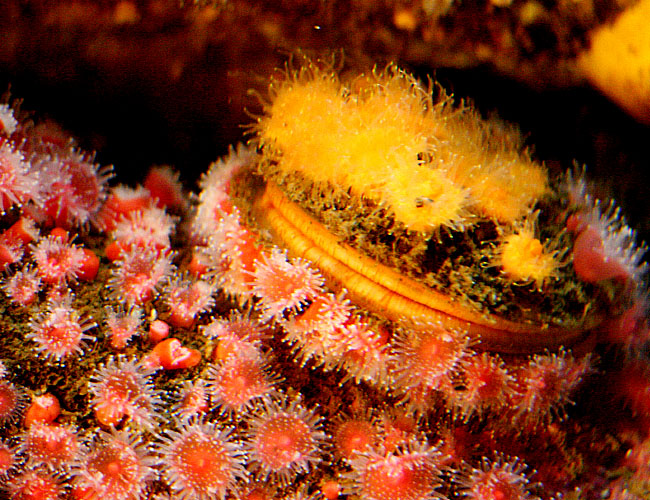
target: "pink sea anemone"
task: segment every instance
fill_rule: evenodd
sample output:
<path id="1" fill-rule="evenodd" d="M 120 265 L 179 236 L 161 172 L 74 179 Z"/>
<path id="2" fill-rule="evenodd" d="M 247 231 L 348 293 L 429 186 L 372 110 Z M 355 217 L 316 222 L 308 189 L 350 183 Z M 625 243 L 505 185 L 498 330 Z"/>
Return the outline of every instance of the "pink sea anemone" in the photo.
<path id="1" fill-rule="evenodd" d="M 439 454 L 435 449 L 427 445 L 419 443 L 412 443 L 403 450 L 381 454 L 371 450 L 366 451 L 356 456 L 352 461 L 353 471 L 346 476 L 353 483 L 348 489 L 353 493 L 366 500 L 433 500 L 439 496 L 435 491 L 440 484 L 438 467 L 436 462 Z"/>
<path id="2" fill-rule="evenodd" d="M 215 423 L 202 423 L 196 420 L 180 424 L 179 431 L 167 430 L 162 437 L 162 442 L 158 447 L 163 473 L 176 498 L 180 500 L 205 500 L 217 498 L 223 500 L 227 492 L 232 491 L 237 480 L 247 476 L 243 463 L 243 453 L 239 445 L 231 439 L 232 428 L 221 428 Z"/>
<path id="3" fill-rule="evenodd" d="M 38 423 L 34 423 L 23 436 L 19 448 L 19 452 L 29 457 L 29 463 L 33 466 L 43 466 L 53 471 L 69 469 L 72 465 L 78 449 L 78 442 L 76 434 L 72 427 L 49 424 Z"/>
<path id="4" fill-rule="evenodd" d="M 10 142 L 5 142 L 0 145 L 0 213 L 4 213 L 13 206 L 23 204 L 30 200 L 39 199 L 39 175 L 32 167 L 30 163 L 25 159 L 22 153 L 14 149 Z"/>
<path id="5" fill-rule="evenodd" d="M 116 222 L 115 227 L 112 233 L 113 238 L 122 245 L 123 249 L 127 251 L 134 247 L 147 248 L 154 248 L 162 251 L 170 248 L 170 237 L 174 230 L 177 222 L 175 218 L 166 213 L 164 209 L 152 206 L 140 210 L 132 211 L 124 215 Z"/>
<path id="6" fill-rule="evenodd" d="M 278 249 L 274 249 L 269 253 L 263 254 L 262 258 L 256 261 L 253 277 L 253 292 L 260 300 L 258 306 L 262 314 L 263 318 L 281 320 L 285 311 L 297 311 L 305 304 L 319 295 L 324 281 L 323 277 L 311 267 L 307 261 L 299 258 L 289 261 L 285 253 Z"/>
<path id="7" fill-rule="evenodd" d="M 213 402 L 217 406 L 223 411 L 230 413 L 234 412 L 240 414 L 251 408 L 256 401 L 269 399 L 274 390 L 273 378 L 269 374 L 268 368 L 261 355 L 250 352 L 242 352 L 230 355 L 223 361 L 210 367 L 206 379 L 206 386 Z"/>
<path id="8" fill-rule="evenodd" d="M 16 130 L 18 125 L 18 120 L 15 118 L 14 111 L 10 105 L 6 104 L 0 104 L 0 133 L 10 137 Z"/>
<path id="9" fill-rule="evenodd" d="M 264 402 L 259 411 L 250 416 L 245 449 L 249 453 L 251 468 L 256 470 L 260 479 L 265 480 L 270 477 L 282 484 L 288 484 L 297 474 L 308 472 L 319 459 L 325 435 L 320 429 L 320 418 L 313 409 L 305 409 L 297 399 L 281 402 L 277 400 L 271 402 Z"/>
<path id="10" fill-rule="evenodd" d="M 30 245 L 33 261 L 35 262 L 37 271 L 43 283 L 50 285 L 62 285 L 67 283 L 76 281 L 84 266 L 86 259 L 86 255 L 81 247 L 64 239 L 57 235 L 50 235 L 45 237 L 41 237 L 35 244 Z"/>
<path id="11" fill-rule="evenodd" d="M 157 292 L 157 288 L 169 275 L 173 269 L 172 260 L 173 252 L 159 252 L 150 248 L 143 249 L 135 248 L 122 255 L 120 259 L 116 262 L 116 266 L 108 283 L 114 297 L 131 305 L 141 305 L 151 300 Z"/>
<path id="12" fill-rule="evenodd" d="M 182 276 L 171 280 L 165 288 L 164 300 L 170 312 L 168 322 L 173 326 L 184 328 L 188 328 L 192 326 L 197 316 L 201 313 L 210 310 L 214 304 L 214 295 L 217 290 L 216 285 L 206 280 L 192 280 Z"/>
<path id="13" fill-rule="evenodd" d="M 46 220 L 49 225 L 62 227 L 67 229 L 87 225 L 99 210 L 106 197 L 106 184 L 112 175 L 112 167 L 99 167 L 93 163 L 93 157 L 73 149 L 58 151 L 54 156 L 40 156 L 37 162 L 39 174 L 48 181 L 42 193 L 43 200 L 42 209 L 38 211 Z"/>
<path id="14" fill-rule="evenodd" d="M 5 379 L 0 379 L 0 427 L 13 422 L 20 416 L 26 407 L 27 397 L 25 390 L 21 387 L 13 384 Z"/>
<path id="15" fill-rule="evenodd" d="M 10 479 L 6 487 L 9 493 L 10 500 L 58 500 L 62 498 L 64 490 L 61 477 L 55 473 L 39 469 L 35 469 L 26 471 Z"/>
<path id="16" fill-rule="evenodd" d="M 585 377 L 592 371 L 591 358 L 587 356 L 577 359 L 564 351 L 545 355 L 535 355 L 530 361 L 515 372 L 515 381 L 509 406 L 515 411 L 514 421 L 520 423 L 524 423 L 533 427 L 550 422 L 554 416 L 564 417 L 565 406 L 570 403 L 572 394 Z"/>
<path id="17" fill-rule="evenodd" d="M 110 338 L 111 347 L 119 350 L 125 348 L 130 339 L 139 334 L 138 330 L 142 323 L 143 313 L 141 308 L 134 306 L 129 307 L 125 309 L 108 306 L 105 309 L 106 318 L 105 321 L 107 329 L 107 333 Z"/>
<path id="18" fill-rule="evenodd" d="M 111 357 L 107 364 L 97 369 L 90 380 L 90 391 L 93 396 L 91 403 L 97 420 L 105 426 L 114 427 L 126 417 L 133 425 L 150 429 L 156 420 L 159 401 L 158 394 L 154 389 L 149 377 L 151 372 L 142 368 L 133 361 L 122 357 Z"/>
<path id="19" fill-rule="evenodd" d="M 25 337 L 32 340 L 36 343 L 36 349 L 50 359 L 60 360 L 74 354 L 82 354 L 85 342 L 94 338 L 84 333 L 97 325 L 93 321 L 84 317 L 70 305 L 71 299 L 56 303 L 51 303 L 47 311 L 35 318 L 30 324 L 31 330 Z"/>
<path id="20" fill-rule="evenodd" d="M 463 497 L 469 500 L 485 500 L 489 499 L 510 500 L 524 500 L 533 498 L 528 491 L 529 480 L 524 473 L 526 466 L 516 458 L 509 460 L 500 457 L 493 461 L 484 458 L 479 469 L 473 469 L 460 477 Z"/>
<path id="21" fill-rule="evenodd" d="M 155 459 L 135 435 L 123 431 L 110 433 L 100 432 L 95 439 L 87 443 L 77 458 L 72 471 L 73 483 L 78 490 L 83 490 L 88 500 L 129 500 L 140 498 L 157 475 L 153 467 Z"/>

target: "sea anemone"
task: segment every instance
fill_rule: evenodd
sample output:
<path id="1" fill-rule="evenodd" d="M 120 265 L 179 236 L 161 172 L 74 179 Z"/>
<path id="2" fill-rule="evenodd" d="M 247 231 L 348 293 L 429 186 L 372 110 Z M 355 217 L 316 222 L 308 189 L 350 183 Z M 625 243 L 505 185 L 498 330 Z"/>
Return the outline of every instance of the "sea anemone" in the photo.
<path id="1" fill-rule="evenodd" d="M 561 264 L 558 250 L 554 250 L 548 243 L 543 243 L 536 234 L 535 213 L 531 218 L 527 218 L 524 222 L 517 225 L 513 232 L 503 235 L 497 250 L 497 262 L 508 278 L 517 283 L 525 283 L 534 282 L 539 289 L 546 280 L 557 277 L 557 271 Z"/>
<path id="2" fill-rule="evenodd" d="M 174 493 L 175 497 L 182 500 L 187 499 L 205 500 L 216 498 L 223 500 L 228 492 L 233 490 L 236 481 L 246 477 L 246 472 L 242 464 L 243 453 L 239 444 L 231 439 L 232 428 L 220 428 L 216 422 L 208 423 L 193 420 L 179 425 L 179 431 L 169 430 L 162 436 L 162 441 L 158 446 L 158 452 L 161 458 L 160 463 L 163 468 L 163 473 Z"/>
<path id="3" fill-rule="evenodd" d="M 326 436 L 320 429 L 320 418 L 313 409 L 305 409 L 297 399 L 281 401 L 276 400 L 263 402 L 259 410 L 251 415 L 248 420 L 249 424 L 244 449 L 249 455 L 251 469 L 256 471 L 260 480 L 265 480 L 270 477 L 281 484 L 287 484 L 298 474 L 308 472 L 319 459 L 321 452 L 320 447 Z"/>
<path id="4" fill-rule="evenodd" d="M 95 322 L 85 317 L 71 306 L 71 298 L 56 303 L 51 303 L 48 309 L 32 321 L 30 325 L 31 330 L 25 337 L 34 341 L 38 350 L 50 359 L 58 360 L 74 354 L 82 354 L 85 342 L 94 338 L 84 333 L 96 326 Z"/>
<path id="5" fill-rule="evenodd" d="M 80 452 L 72 470 L 73 482 L 76 488 L 83 489 L 87 498 L 94 500 L 108 499 L 115 500 L 129 500 L 140 497 L 157 475 L 153 467 L 155 460 L 139 437 L 126 431 L 106 433 L 100 431 L 93 440 L 87 443 Z"/>
<path id="6" fill-rule="evenodd" d="M 90 379 L 89 388 L 93 396 L 91 405 L 98 421 L 105 426 L 114 427 L 125 417 L 137 427 L 151 428 L 157 417 L 158 395 L 149 379 L 150 371 L 143 369 L 133 361 L 122 357 L 110 357 L 108 363 L 98 368 Z"/>
<path id="7" fill-rule="evenodd" d="M 383 455 L 371 450 L 366 451 L 356 456 L 352 461 L 353 471 L 345 475 L 353 483 L 348 488 L 349 492 L 367 500 L 432 500 L 439 497 L 436 491 L 440 484 L 440 474 L 436 462 L 439 454 L 435 449 L 425 444 L 415 442 L 395 453 L 389 452 Z"/>

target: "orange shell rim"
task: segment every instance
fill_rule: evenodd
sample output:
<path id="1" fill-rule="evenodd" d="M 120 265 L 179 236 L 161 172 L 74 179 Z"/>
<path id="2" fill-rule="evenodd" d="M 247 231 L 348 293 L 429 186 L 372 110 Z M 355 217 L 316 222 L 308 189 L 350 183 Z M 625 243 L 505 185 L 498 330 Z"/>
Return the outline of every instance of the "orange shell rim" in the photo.
<path id="1" fill-rule="evenodd" d="M 447 328 L 464 331 L 479 343 L 476 348 L 509 354 L 524 354 L 556 350 L 562 347 L 569 347 L 586 341 L 599 322 L 596 318 L 579 328 L 565 328 L 544 323 L 518 323 L 496 315 L 482 315 L 455 301 L 442 293 L 431 289 L 360 253 L 352 247 L 342 242 L 299 206 L 288 199 L 276 184 L 269 181 L 263 193 L 256 203 L 256 216 L 273 234 L 292 255 L 304 258 L 312 262 L 335 288 L 345 288 L 352 302 L 391 320 L 410 323 L 415 327 L 433 323 Z"/>

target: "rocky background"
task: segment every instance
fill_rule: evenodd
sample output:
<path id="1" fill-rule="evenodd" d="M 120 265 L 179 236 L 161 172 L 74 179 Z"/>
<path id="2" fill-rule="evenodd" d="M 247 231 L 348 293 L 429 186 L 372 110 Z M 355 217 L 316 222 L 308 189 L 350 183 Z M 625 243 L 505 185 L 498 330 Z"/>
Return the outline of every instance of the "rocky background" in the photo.
<path id="1" fill-rule="evenodd" d="M 177 0 L 45 0 L 35 1 L 7 0 L 0 21 L 0 89 L 24 101 L 24 108 L 55 119 L 81 140 L 82 147 L 96 151 L 100 164 L 114 164 L 120 182 L 138 182 L 152 164 L 172 164 L 182 172 L 182 180 L 192 189 L 199 174 L 231 144 L 245 139 L 245 127 L 259 111 L 259 95 L 264 96 L 269 75 L 299 49 L 314 54 L 335 53 L 347 68 L 357 70 L 394 61 L 424 77 L 433 76 L 458 98 L 470 98 L 484 114 L 495 113 L 519 126 L 538 156 L 555 172 L 570 168 L 574 162 L 587 165 L 589 175 L 621 204 L 631 224 L 646 241 L 650 233 L 647 175 L 650 159 L 645 143 L 649 130 L 591 87 L 579 71 L 574 59 L 589 46 L 592 30 L 611 21 L 632 2 L 628 0 L 403 0 L 285 0 L 281 1 L 229 0 L 182 5 Z"/>

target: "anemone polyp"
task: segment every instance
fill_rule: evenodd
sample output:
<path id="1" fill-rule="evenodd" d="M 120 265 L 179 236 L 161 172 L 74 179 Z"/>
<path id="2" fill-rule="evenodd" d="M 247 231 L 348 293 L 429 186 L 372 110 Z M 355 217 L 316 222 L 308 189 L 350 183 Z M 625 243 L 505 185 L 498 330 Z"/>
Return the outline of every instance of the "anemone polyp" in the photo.
<path id="1" fill-rule="evenodd" d="M 511 396 L 512 407 L 515 411 L 515 421 L 520 421 L 535 426 L 550 421 L 554 414 L 563 416 L 565 406 L 571 402 L 570 396 L 574 390 L 591 370 L 591 359 L 588 355 L 577 359 L 563 350 L 558 353 L 533 356 L 528 363 L 517 370 L 516 377 Z"/>
<path id="2" fill-rule="evenodd" d="M 331 365 L 344 367 L 350 378 L 357 380 L 375 381 L 378 385 L 386 384 L 388 364 L 390 358 L 389 347 L 390 333 L 380 325 L 372 325 L 356 318 L 346 323 L 339 331 L 338 340 L 340 347 L 331 349 L 325 358 L 325 366 Z M 333 360 L 339 357 L 338 361 Z"/>
<path id="3" fill-rule="evenodd" d="M 114 296 L 130 305 L 140 305 L 151 300 L 157 292 L 157 288 L 170 273 L 173 268 L 172 262 L 172 253 L 168 251 L 158 251 L 152 248 L 135 248 L 123 254 L 118 261 L 109 280 L 108 285 L 111 289 Z"/>
<path id="4" fill-rule="evenodd" d="M 62 479 L 59 475 L 44 470 L 34 469 L 22 473 L 13 478 L 8 482 L 7 487 L 10 499 L 21 499 L 56 500 L 61 498 L 64 491 Z"/>
<path id="5" fill-rule="evenodd" d="M 18 459 L 17 457 L 16 450 L 4 441 L 0 440 L 0 480 L 6 479 L 10 474 L 18 463 Z"/>
<path id="6" fill-rule="evenodd" d="M 28 265 L 3 281 L 2 288 L 10 299 L 13 302 L 22 306 L 28 306 L 36 300 L 41 287 L 41 279 L 36 269 L 32 266 Z"/>
<path id="7" fill-rule="evenodd" d="M 499 257 L 498 261 L 503 271 L 514 280 L 522 283 L 533 282 L 540 288 L 546 280 L 557 277 L 557 269 L 560 265 L 556 251 L 551 250 L 536 237 L 533 223 L 526 221 L 521 228 L 510 234 L 504 236 L 498 251 Z"/>
<path id="8" fill-rule="evenodd" d="M 8 423 L 12 423 L 22 412 L 25 408 L 27 399 L 26 394 L 23 388 L 15 385 L 5 379 L 0 379 L 0 426 Z"/>
<path id="9" fill-rule="evenodd" d="M 275 249 L 269 253 L 263 254 L 262 258 L 256 262 L 254 273 L 252 292 L 260 298 L 260 306 L 265 319 L 281 319 L 284 312 L 288 310 L 296 310 L 319 294 L 323 281 L 319 273 L 312 268 L 309 263 L 299 259 L 289 260 L 284 253 L 277 249 Z"/>
<path id="10" fill-rule="evenodd" d="M 97 369 L 89 381 L 90 390 L 93 395 L 92 406 L 96 417 L 101 424 L 110 427 L 114 427 L 126 416 L 133 424 L 150 429 L 155 420 L 158 401 L 157 393 L 153 388 L 149 378 L 150 372 L 138 365 L 133 361 L 122 357 L 116 358 L 111 357 L 107 364 Z"/>
<path id="11" fill-rule="evenodd" d="M 73 482 L 76 487 L 84 490 L 88 498 L 95 499 L 128 500 L 140 497 L 156 476 L 154 468 L 154 458 L 137 437 L 124 431 L 109 433 L 100 432 L 92 442 L 88 443 L 78 456 L 72 471 Z"/>
<path id="12" fill-rule="evenodd" d="M 213 403 L 223 411 L 240 413 L 253 405 L 255 401 L 269 398 L 274 390 L 273 378 L 268 373 L 268 369 L 261 355 L 256 355 L 252 353 L 231 355 L 218 365 L 210 367 L 206 378 L 206 387 L 212 398 Z"/>
<path id="13" fill-rule="evenodd" d="M 342 332 L 351 316 L 352 307 L 347 299 L 340 298 L 330 293 L 318 295 L 302 313 L 291 318 L 283 324 L 286 334 L 284 341 L 290 343 L 301 358 L 304 365 L 308 360 L 315 358 L 326 364 L 335 364 L 331 358 L 338 356 L 342 342 Z M 356 332 L 348 331 L 349 337 L 353 337 Z"/>
<path id="14" fill-rule="evenodd" d="M 59 237 L 54 235 L 49 235 L 38 240 L 36 243 L 31 245 L 32 255 L 38 274 L 43 282 L 50 285 L 57 285 L 76 280 L 78 274 L 82 269 L 85 259 L 85 255 L 82 248 Z"/>
<path id="15" fill-rule="evenodd" d="M 247 315 L 232 313 L 228 319 L 215 319 L 203 328 L 203 334 L 207 337 L 218 341 L 218 344 L 213 353 L 213 359 L 218 360 L 224 360 L 229 356 L 233 354 L 243 354 L 253 356 L 257 355 L 261 344 L 261 340 L 266 338 L 262 324 Z"/>
<path id="16" fill-rule="evenodd" d="M 320 418 L 313 409 L 305 409 L 297 399 L 281 402 L 276 400 L 263 403 L 260 410 L 249 418 L 249 428 L 244 448 L 249 454 L 251 466 L 256 470 L 261 480 L 270 477 L 282 484 L 288 484 L 297 474 L 308 472 L 319 459 L 321 445 L 326 436 L 320 429 Z"/>
<path id="17" fill-rule="evenodd" d="M 72 148 L 60 149 L 55 155 L 42 155 L 37 163 L 40 174 L 49 181 L 43 191 L 42 215 L 46 217 L 50 224 L 66 228 L 87 226 L 93 216 L 97 213 L 106 196 L 106 184 L 112 175 L 112 167 L 99 167 L 93 163 L 93 156 L 82 153 Z"/>
<path id="18" fill-rule="evenodd" d="M 208 409 L 208 395 L 206 389 L 204 379 L 198 379 L 195 381 L 185 381 L 180 389 L 175 407 L 175 415 L 180 420 L 188 419 L 194 416 L 204 414 Z"/>
<path id="19" fill-rule="evenodd" d="M 514 376 L 510 374 L 506 365 L 498 356 L 494 356 L 486 352 L 469 357 L 464 364 L 461 377 L 463 390 L 455 392 L 457 397 L 455 402 L 466 419 L 473 413 L 483 414 L 488 409 L 495 410 L 506 405 L 514 390 Z"/>
<path id="20" fill-rule="evenodd" d="M 62 470 L 69 469 L 72 465 L 78 449 L 78 441 L 75 433 L 71 427 L 48 424 L 36 423 L 30 427 L 23 437 L 19 449 L 20 452 L 28 456 L 30 464 L 38 466 L 44 466 L 52 470 Z"/>
<path id="21" fill-rule="evenodd" d="M 484 457 L 479 468 L 473 468 L 459 479 L 462 489 L 463 496 L 469 500 L 499 499 L 506 500 L 524 500 L 532 498 L 528 490 L 529 481 L 524 472 L 527 466 L 518 459 L 507 460 L 499 456 L 494 462 Z"/>
<path id="22" fill-rule="evenodd" d="M 0 133 L 9 136 L 15 132 L 18 125 L 18 121 L 14 115 L 14 111 L 10 105 L 6 104 L 0 104 Z"/>
<path id="23" fill-rule="evenodd" d="M 365 451 L 369 448 L 373 448 L 379 442 L 379 431 L 376 426 L 369 418 L 348 418 L 340 421 L 335 427 L 333 434 L 333 440 L 335 452 L 340 456 L 348 460 L 354 458 L 357 454 Z"/>
<path id="24" fill-rule="evenodd" d="M 346 476 L 353 483 L 348 489 L 362 498 L 369 500 L 431 500 L 439 496 L 435 490 L 440 485 L 439 472 L 436 462 L 439 453 L 433 448 L 420 443 L 411 443 L 406 449 L 395 452 L 389 452 L 383 455 L 371 450 L 366 451 L 355 457 L 352 461 L 353 471 Z"/>
<path id="25" fill-rule="evenodd" d="M 215 498 L 224 499 L 227 492 L 232 491 L 237 480 L 246 477 L 246 471 L 242 465 L 243 455 L 240 445 L 231 438 L 232 428 L 219 428 L 216 422 L 204 423 L 197 420 L 192 420 L 181 424 L 178 431 L 167 430 L 158 448 L 164 475 L 174 493 L 174 498 L 204 500 Z"/>
<path id="26" fill-rule="evenodd" d="M 113 238 L 129 249 L 135 246 L 142 248 L 150 247 L 160 250 L 170 248 L 170 236 L 175 228 L 176 220 L 168 214 L 162 209 L 155 207 L 146 207 L 146 208 L 128 213 L 117 221 L 114 229 L 112 233 Z"/>
<path id="27" fill-rule="evenodd" d="M 10 142 L 4 142 L 0 147 L 0 213 L 3 213 L 13 206 L 22 204 L 39 196 L 39 190 L 38 175 L 31 166 L 29 162 L 25 161 L 24 155 L 12 147 Z"/>
<path id="28" fill-rule="evenodd" d="M 446 329 L 436 324 L 424 327 L 419 330 L 408 330 L 402 333 L 394 348 L 395 368 L 395 386 L 404 394 L 404 398 L 412 405 L 419 408 L 433 391 L 448 391 L 455 371 L 459 369 L 470 352 L 468 347 L 469 341 L 468 337 L 462 332 Z"/>
<path id="29" fill-rule="evenodd" d="M 49 311 L 35 319 L 31 324 L 31 331 L 25 336 L 37 343 L 37 349 L 50 359 L 60 360 L 74 354 L 83 353 L 84 341 L 94 338 L 84 333 L 97 325 L 92 320 L 85 318 L 70 305 L 70 299 L 57 304 L 51 304 Z"/>
<path id="30" fill-rule="evenodd" d="M 217 288 L 214 284 L 204 280 L 191 280 L 183 277 L 174 279 L 165 287 L 165 302 L 170 310 L 169 323 L 175 326 L 183 328 L 190 328 L 199 314 L 212 308 L 214 304 L 214 295 Z"/>
<path id="31" fill-rule="evenodd" d="M 105 308 L 107 332 L 110 337 L 110 344 L 115 349 L 124 349 L 131 338 L 138 334 L 138 328 L 141 326 L 143 313 L 141 308 L 137 307 L 131 307 L 124 309 L 115 308 L 108 306 Z"/>

